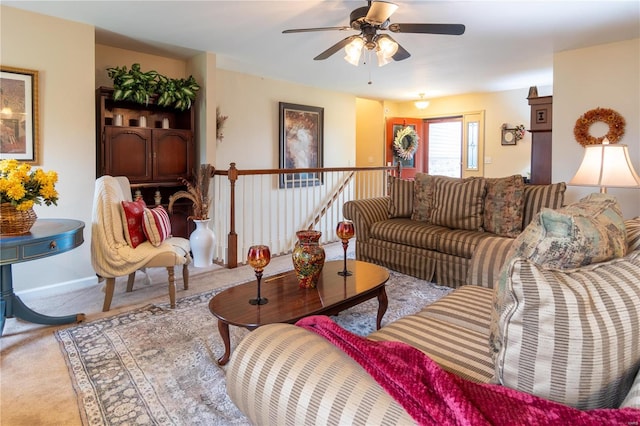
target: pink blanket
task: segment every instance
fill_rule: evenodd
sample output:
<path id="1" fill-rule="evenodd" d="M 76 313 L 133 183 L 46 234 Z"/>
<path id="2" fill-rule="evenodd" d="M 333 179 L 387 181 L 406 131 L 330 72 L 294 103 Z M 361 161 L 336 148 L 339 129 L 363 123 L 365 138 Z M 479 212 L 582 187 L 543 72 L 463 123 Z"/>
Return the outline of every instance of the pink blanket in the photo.
<path id="1" fill-rule="evenodd" d="M 595 425 L 637 425 L 640 420 L 640 409 L 600 409 L 584 411 L 498 385 L 473 383 L 443 370 L 422 352 L 406 344 L 398 342 L 378 342 L 369 340 L 348 332 L 325 316 L 311 316 L 298 321 L 296 325 L 315 332 L 324 337 L 354 359 L 421 425 Z"/>

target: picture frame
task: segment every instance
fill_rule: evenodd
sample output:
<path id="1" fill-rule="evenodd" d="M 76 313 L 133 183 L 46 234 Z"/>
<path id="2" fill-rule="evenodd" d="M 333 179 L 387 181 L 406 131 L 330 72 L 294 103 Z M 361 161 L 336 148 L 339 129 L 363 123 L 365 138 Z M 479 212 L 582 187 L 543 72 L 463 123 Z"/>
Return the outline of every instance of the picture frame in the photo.
<path id="1" fill-rule="evenodd" d="M 39 92 L 38 71 L 26 69 L 10 67 L 2 65 L 0 69 L 0 159 L 14 159 L 35 165 L 39 165 Z"/>
<path id="2" fill-rule="evenodd" d="M 283 102 L 279 102 L 279 168 L 284 169 L 298 169 L 323 168 L 323 150 L 324 108 Z M 323 174 L 318 172 L 280 173 L 279 188 L 291 188 L 323 185 Z"/>
<path id="3" fill-rule="evenodd" d="M 503 127 L 502 131 L 501 144 L 504 145 L 516 145 L 517 141 L 517 135 L 516 137 L 517 129 L 504 129 Z"/>

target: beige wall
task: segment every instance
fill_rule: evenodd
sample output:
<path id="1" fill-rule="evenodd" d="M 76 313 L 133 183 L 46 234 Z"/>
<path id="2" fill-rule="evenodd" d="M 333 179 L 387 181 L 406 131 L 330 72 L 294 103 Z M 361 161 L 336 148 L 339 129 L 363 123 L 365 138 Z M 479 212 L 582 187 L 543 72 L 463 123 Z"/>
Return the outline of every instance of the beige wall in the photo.
<path id="1" fill-rule="evenodd" d="M 95 57 L 96 87 L 103 86 L 112 87 L 113 84 L 107 73 L 107 68 L 125 66 L 130 70 L 132 64 L 139 63 L 143 72 L 154 70 L 170 78 L 184 78 L 188 77 L 186 61 L 161 57 L 113 47 L 99 44 L 95 44 Z"/>
<path id="2" fill-rule="evenodd" d="M 610 108 L 621 114 L 626 120 L 626 131 L 619 143 L 627 144 L 635 171 L 640 172 L 640 38 L 626 41 L 559 53 L 554 56 L 553 140 L 553 160 L 552 175 L 554 181 L 569 181 L 578 169 L 585 149 L 574 139 L 573 130 L 577 119 L 586 112 L 597 107 Z M 621 204 L 624 216 L 628 218 L 640 215 L 640 189 L 609 188 L 609 193 L 615 195 Z M 578 187 L 569 186 L 567 193 L 568 202 L 574 201 L 592 192 L 598 192 L 598 188 Z M 607 132 L 606 127 L 594 125 L 591 133 L 597 137 Z"/>
<path id="3" fill-rule="evenodd" d="M 195 104 L 196 110 L 195 115 L 196 137 L 196 142 L 198 149 L 196 161 L 197 164 L 210 164 L 215 165 L 216 155 L 216 120 L 215 105 L 217 105 L 217 97 L 215 84 L 216 78 L 216 56 L 211 53 L 205 53 L 192 57 L 187 62 L 188 74 L 193 75 L 200 86 L 200 91 Z M 207 108 L 208 104 L 213 107 Z"/>
<path id="4" fill-rule="evenodd" d="M 36 206 L 36 214 L 42 218 L 72 218 L 84 221 L 87 226 L 84 232 L 85 243 L 80 247 L 69 252 L 47 258 L 14 265 L 13 272 L 16 291 L 60 283 L 87 280 L 96 281 L 90 262 L 90 223 L 95 172 L 95 138 L 94 91 L 95 87 L 94 34 L 93 27 L 36 14 L 0 5 L 0 39 L 3 65 L 39 71 L 40 159 L 42 169 L 58 171 L 59 181 L 56 187 L 59 193 L 58 206 Z"/>
<path id="5" fill-rule="evenodd" d="M 384 103 L 381 101 L 358 98 L 356 101 L 357 112 L 356 123 L 356 161 L 355 165 L 359 167 L 364 167 L 385 166 L 385 150 L 383 142 L 385 135 L 384 112 Z"/>
<path id="6" fill-rule="evenodd" d="M 291 83 L 218 69 L 216 83 L 217 101 L 223 115 L 229 116 L 225 124 L 223 141 L 217 143 L 215 168 L 228 169 L 230 162 L 235 162 L 238 169 L 268 168 L 277 168 L 279 163 L 279 102 L 283 102 L 313 106 L 324 108 L 324 167 L 353 166 L 355 162 L 355 137 L 356 101 L 354 96 L 312 88 Z"/>
<path id="7" fill-rule="evenodd" d="M 391 102 L 385 103 L 387 117 L 399 117 L 432 118 L 481 111 L 485 111 L 485 119 L 484 176 L 489 177 L 500 177 L 515 174 L 527 175 L 530 171 L 531 143 L 531 134 L 526 132 L 525 137 L 514 146 L 501 146 L 501 125 L 505 122 L 511 125 L 524 124 L 527 129 L 530 124 L 530 108 L 526 99 L 529 87 L 515 90 L 487 93 L 478 93 L 440 98 L 430 99 L 430 106 L 424 110 L 418 110 L 412 102 L 397 103 Z M 551 95 L 552 87 L 538 87 L 540 96 Z"/>

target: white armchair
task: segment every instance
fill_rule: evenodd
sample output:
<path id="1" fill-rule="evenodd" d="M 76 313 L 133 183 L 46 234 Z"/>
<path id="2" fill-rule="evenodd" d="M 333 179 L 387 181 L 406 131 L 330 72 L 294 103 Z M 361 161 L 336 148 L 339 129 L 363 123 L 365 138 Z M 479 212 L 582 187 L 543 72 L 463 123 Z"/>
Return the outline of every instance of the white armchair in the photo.
<path id="1" fill-rule="evenodd" d="M 156 247 L 148 241 L 143 242 L 134 248 L 127 242 L 122 216 L 122 201 L 131 201 L 131 191 L 129 182 L 126 177 L 115 177 L 106 175 L 96 179 L 93 205 L 91 247 L 93 268 L 100 279 L 106 279 L 105 297 L 102 311 L 109 311 L 113 296 L 116 277 L 128 275 L 127 292 L 132 292 L 136 270 L 154 267 L 166 267 L 168 274 L 168 286 L 171 308 L 175 308 L 176 289 L 174 271 L 175 266 L 182 265 L 184 289 L 188 289 L 188 280 L 189 276 L 188 265 L 191 261 L 189 241 L 185 238 L 175 237 L 169 237 Z"/>

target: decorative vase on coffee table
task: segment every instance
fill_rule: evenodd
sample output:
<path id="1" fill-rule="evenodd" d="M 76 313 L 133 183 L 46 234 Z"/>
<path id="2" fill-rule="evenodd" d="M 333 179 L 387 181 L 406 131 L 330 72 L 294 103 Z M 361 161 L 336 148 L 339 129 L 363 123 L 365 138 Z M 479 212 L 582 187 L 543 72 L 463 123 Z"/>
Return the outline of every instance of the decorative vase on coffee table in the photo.
<path id="1" fill-rule="evenodd" d="M 206 267 L 211 266 L 213 262 L 215 243 L 215 235 L 212 229 L 209 228 L 210 219 L 205 219 L 203 220 L 194 220 L 196 228 L 191 234 L 189 238 L 191 250 L 193 257 L 193 267 Z"/>
<path id="2" fill-rule="evenodd" d="M 319 240 L 322 234 L 320 231 L 310 230 L 301 230 L 296 233 L 298 240 L 293 250 L 292 257 L 294 268 L 299 284 L 300 288 L 315 288 L 316 286 L 325 261 L 325 252 L 323 247 L 319 244 Z"/>

